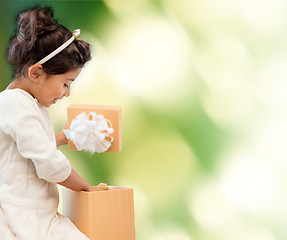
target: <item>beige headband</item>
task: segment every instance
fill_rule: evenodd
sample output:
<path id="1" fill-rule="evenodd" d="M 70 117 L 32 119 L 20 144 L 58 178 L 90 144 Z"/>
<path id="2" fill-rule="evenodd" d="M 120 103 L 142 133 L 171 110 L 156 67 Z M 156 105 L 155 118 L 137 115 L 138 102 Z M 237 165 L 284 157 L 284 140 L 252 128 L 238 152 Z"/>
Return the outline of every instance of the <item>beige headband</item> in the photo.
<path id="1" fill-rule="evenodd" d="M 59 53 L 64 49 L 69 46 L 72 42 L 80 36 L 80 29 L 78 29 L 73 32 L 73 36 L 59 47 L 48 55 L 36 63 L 37 64 L 43 65 L 41 64 L 43 64 L 52 58 Z"/>

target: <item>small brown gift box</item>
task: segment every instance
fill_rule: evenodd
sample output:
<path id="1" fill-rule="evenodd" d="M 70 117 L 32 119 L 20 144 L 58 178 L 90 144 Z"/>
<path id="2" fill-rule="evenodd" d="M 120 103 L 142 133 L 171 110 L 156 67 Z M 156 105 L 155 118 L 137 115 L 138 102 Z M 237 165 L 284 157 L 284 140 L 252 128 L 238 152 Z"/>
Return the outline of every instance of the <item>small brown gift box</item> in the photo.
<path id="1" fill-rule="evenodd" d="M 134 212 L 133 193 L 133 189 L 129 188 L 111 187 L 110 185 L 109 190 L 90 192 L 78 192 L 67 189 L 64 189 L 63 196 L 63 214 L 71 220 L 79 230 L 92 240 L 135 240 L 135 229 Z"/>
<path id="2" fill-rule="evenodd" d="M 98 115 L 103 115 L 105 119 L 110 120 L 112 124 L 112 129 L 113 127 L 114 131 L 110 136 L 113 137 L 113 141 L 111 147 L 105 152 L 120 152 L 122 147 L 122 143 L 121 122 L 121 106 L 101 105 L 77 104 L 73 104 L 68 107 L 67 112 L 68 124 L 68 128 L 70 128 L 71 123 L 73 119 L 75 119 L 77 115 L 84 112 L 88 114 L 91 112 L 95 112 Z M 68 144 L 69 150 L 77 150 L 75 146 L 72 141 L 68 140 Z"/>

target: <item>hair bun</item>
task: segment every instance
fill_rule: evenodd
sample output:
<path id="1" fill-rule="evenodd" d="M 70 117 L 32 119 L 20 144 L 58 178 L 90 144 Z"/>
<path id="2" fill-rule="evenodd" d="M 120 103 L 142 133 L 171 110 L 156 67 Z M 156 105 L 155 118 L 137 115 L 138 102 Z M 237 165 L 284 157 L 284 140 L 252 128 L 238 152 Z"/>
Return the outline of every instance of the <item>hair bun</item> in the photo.
<path id="1" fill-rule="evenodd" d="M 17 23 L 18 21 L 17 28 L 12 37 L 6 51 L 6 56 L 8 61 L 11 65 L 15 77 L 26 76 L 29 67 L 38 62 L 60 46 L 72 36 L 72 32 L 53 18 L 53 11 L 51 7 L 39 8 L 38 6 L 27 10 L 18 14 Z M 47 62 L 42 65 L 46 74 L 51 75 L 62 74 L 75 69 L 83 67 L 85 63 L 91 59 L 90 45 L 88 43 L 76 39 L 67 47 L 62 51 Z"/>
<path id="2" fill-rule="evenodd" d="M 47 33 L 56 30 L 56 25 L 58 25 L 57 21 L 53 18 L 53 12 L 52 8 L 47 7 L 43 8 L 38 8 L 36 7 L 29 11 L 24 12 L 19 15 L 18 20 L 18 26 L 17 30 L 18 32 L 17 36 L 17 40 L 23 44 L 27 50 L 31 50 L 38 38 Z"/>

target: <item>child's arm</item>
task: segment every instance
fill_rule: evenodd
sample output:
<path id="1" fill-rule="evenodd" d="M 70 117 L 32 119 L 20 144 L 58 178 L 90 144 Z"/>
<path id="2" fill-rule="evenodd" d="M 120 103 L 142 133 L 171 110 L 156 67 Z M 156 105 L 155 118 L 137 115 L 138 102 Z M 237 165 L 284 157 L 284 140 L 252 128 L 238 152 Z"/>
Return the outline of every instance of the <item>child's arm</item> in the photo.
<path id="1" fill-rule="evenodd" d="M 57 184 L 59 184 L 63 186 L 72 190 L 79 191 L 88 191 L 88 192 L 92 191 L 96 191 L 97 189 L 91 186 L 78 174 L 77 173 L 73 168 L 71 172 L 71 173 L 67 179 L 64 181 Z"/>
<path id="2" fill-rule="evenodd" d="M 63 145 L 67 144 L 67 140 L 63 131 L 61 131 L 61 132 L 55 135 L 56 140 L 56 144 L 58 148 L 59 147 Z"/>

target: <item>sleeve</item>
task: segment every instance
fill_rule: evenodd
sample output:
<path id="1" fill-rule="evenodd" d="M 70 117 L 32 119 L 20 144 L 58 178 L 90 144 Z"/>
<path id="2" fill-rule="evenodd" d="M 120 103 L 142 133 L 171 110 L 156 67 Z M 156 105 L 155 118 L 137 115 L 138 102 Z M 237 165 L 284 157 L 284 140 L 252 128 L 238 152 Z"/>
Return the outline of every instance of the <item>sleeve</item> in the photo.
<path id="1" fill-rule="evenodd" d="M 64 155 L 58 150 L 56 148 L 55 142 L 51 141 L 46 133 L 42 122 L 40 118 L 40 113 L 36 102 L 31 98 L 22 94 L 7 94 L 3 103 L 2 122 L 2 128 L 4 132 L 15 140 L 18 150 L 21 156 L 27 159 L 31 159 L 35 166 L 38 177 L 50 182 L 62 182 L 71 174 L 71 165 Z"/>

